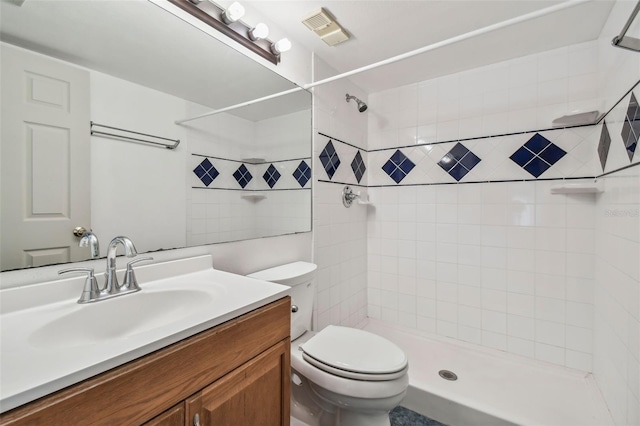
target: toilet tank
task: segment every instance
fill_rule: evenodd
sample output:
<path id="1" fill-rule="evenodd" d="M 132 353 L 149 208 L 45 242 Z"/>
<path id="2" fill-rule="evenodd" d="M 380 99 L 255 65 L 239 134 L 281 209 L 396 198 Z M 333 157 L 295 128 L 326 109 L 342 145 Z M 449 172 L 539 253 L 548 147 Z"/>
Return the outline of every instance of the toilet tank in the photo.
<path id="1" fill-rule="evenodd" d="M 291 287 L 292 308 L 291 319 L 291 339 L 294 340 L 300 336 L 306 331 L 311 329 L 313 302 L 315 291 L 313 283 L 313 279 L 317 265 L 307 262 L 299 261 L 248 274 L 248 277 L 280 284 Z"/>

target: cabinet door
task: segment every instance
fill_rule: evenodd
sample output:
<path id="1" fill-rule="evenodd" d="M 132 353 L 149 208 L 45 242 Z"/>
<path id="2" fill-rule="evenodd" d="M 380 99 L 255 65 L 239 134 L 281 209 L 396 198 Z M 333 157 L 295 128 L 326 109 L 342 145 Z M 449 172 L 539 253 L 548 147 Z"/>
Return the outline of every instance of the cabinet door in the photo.
<path id="1" fill-rule="evenodd" d="M 142 426 L 184 426 L 185 422 L 185 406 L 184 402 L 177 405 L 161 414 L 149 421 Z"/>
<path id="2" fill-rule="evenodd" d="M 207 426 L 228 426 L 249 425 L 272 426 L 288 426 L 290 421 L 289 394 L 290 345 L 289 341 L 282 341 L 201 391 L 193 397 L 187 400 L 187 413 L 188 424 Z"/>

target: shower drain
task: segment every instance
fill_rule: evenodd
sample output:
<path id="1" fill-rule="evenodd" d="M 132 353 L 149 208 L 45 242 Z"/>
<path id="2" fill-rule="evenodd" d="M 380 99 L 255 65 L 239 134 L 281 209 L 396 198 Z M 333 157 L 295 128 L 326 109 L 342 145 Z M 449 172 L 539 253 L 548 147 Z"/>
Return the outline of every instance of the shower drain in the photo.
<path id="1" fill-rule="evenodd" d="M 446 370 L 440 370 L 438 374 L 443 378 L 450 381 L 454 381 L 458 379 L 458 376 L 454 373 L 452 371 Z"/>

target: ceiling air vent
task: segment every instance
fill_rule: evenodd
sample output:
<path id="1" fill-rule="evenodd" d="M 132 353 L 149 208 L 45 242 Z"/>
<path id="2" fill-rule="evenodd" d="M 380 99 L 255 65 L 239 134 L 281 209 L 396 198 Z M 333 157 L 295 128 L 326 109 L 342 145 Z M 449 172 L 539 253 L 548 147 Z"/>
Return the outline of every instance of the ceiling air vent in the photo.
<path id="1" fill-rule="evenodd" d="M 315 31 L 321 30 L 333 22 L 329 15 L 322 8 L 317 11 L 311 14 L 302 20 L 302 23 L 307 26 L 310 30 Z"/>
<path id="2" fill-rule="evenodd" d="M 317 34 L 324 42 L 330 46 L 334 46 L 348 40 L 349 36 L 339 24 L 322 8 L 311 14 L 302 20 L 302 23 Z"/>

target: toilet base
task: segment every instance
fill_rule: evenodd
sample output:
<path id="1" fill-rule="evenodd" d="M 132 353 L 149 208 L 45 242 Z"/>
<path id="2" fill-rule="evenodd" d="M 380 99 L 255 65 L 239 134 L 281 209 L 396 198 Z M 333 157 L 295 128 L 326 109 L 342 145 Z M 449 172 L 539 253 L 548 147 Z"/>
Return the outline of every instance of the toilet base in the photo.
<path id="1" fill-rule="evenodd" d="M 389 412 L 381 413 L 364 413 L 339 409 L 335 418 L 335 426 L 390 426 L 390 421 Z"/>
<path id="2" fill-rule="evenodd" d="M 305 377 L 294 369 L 292 369 L 291 382 L 291 416 L 309 426 L 390 426 L 389 411 L 399 404 L 406 394 L 406 390 L 400 394 L 389 398 L 364 400 L 336 394 L 320 387 L 311 382 Z"/>

